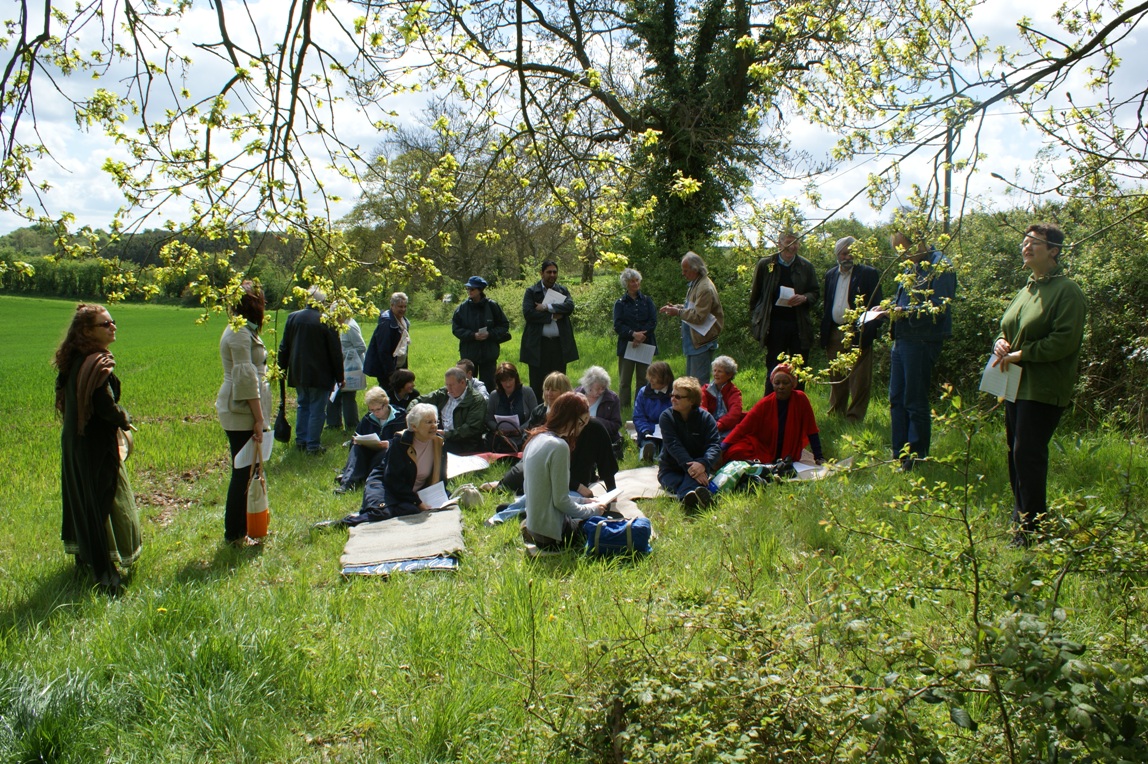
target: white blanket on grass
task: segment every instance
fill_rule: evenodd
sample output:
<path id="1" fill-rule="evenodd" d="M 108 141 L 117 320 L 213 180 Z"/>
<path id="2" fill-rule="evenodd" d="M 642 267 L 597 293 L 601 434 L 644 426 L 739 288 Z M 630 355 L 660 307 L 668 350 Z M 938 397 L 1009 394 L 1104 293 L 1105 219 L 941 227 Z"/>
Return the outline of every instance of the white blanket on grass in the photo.
<path id="1" fill-rule="evenodd" d="M 340 563 L 344 567 L 447 556 L 451 556 L 465 550 L 462 534 L 462 512 L 457 508 L 436 512 L 427 512 L 351 527 Z"/>

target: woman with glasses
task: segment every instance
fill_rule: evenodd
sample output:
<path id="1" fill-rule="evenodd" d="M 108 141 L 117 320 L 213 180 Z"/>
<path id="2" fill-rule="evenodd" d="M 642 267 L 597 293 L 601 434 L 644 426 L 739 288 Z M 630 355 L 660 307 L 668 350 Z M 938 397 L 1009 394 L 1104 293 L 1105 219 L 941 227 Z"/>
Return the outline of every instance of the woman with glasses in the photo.
<path id="1" fill-rule="evenodd" d="M 687 510 L 708 506 L 714 497 L 707 486 L 720 458 L 720 440 L 715 419 L 710 413 L 701 408 L 701 385 L 694 377 L 680 377 L 673 382 L 670 407 L 660 415 L 659 424 L 663 439 L 662 451 L 659 463 L 658 480 L 663 487 L 677 496 Z"/>
<path id="2" fill-rule="evenodd" d="M 391 405 L 387 394 L 379 385 L 366 390 L 365 397 L 368 412 L 357 426 L 345 467 L 337 478 L 339 485 L 334 492 L 341 495 L 352 491 L 365 481 L 369 473 L 382 463 L 386 456 L 389 443 L 396 433 L 405 427 L 405 413 Z"/>
<path id="3" fill-rule="evenodd" d="M 589 408 L 585 398 L 572 391 L 559 396 L 550 407 L 544 427 L 532 431 L 524 449 L 522 458 L 527 515 L 520 526 L 524 542 L 540 550 L 552 550 L 568 544 L 577 536 L 582 521 L 603 511 L 601 505 L 591 498 L 574 498 L 569 491 L 571 451 L 577 448 L 578 438 L 590 420 Z"/>
<path id="4" fill-rule="evenodd" d="M 134 498 L 121 456 L 121 434 L 132 429 L 129 413 L 119 405 L 121 386 L 109 348 L 116 339 L 116 324 L 104 306 L 78 304 L 65 337 L 55 353 L 54 362 L 57 371 L 55 408 L 63 420 L 61 436 L 62 540 L 67 553 L 73 555 L 78 569 L 90 571 L 98 587 L 113 595 L 120 589 L 121 575 L 117 566 L 131 566 L 138 558 L 141 546 L 141 533 Z"/>

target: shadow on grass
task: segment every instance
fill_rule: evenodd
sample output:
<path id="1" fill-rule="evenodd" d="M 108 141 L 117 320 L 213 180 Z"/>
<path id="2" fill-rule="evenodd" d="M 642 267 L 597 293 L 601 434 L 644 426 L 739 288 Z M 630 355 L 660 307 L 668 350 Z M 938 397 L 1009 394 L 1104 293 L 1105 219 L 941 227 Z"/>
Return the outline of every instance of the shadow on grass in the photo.
<path id="1" fill-rule="evenodd" d="M 201 558 L 188 561 L 174 576 L 175 581 L 182 583 L 206 583 L 216 581 L 231 576 L 240 566 L 248 564 L 262 554 L 263 545 L 240 548 L 233 547 L 228 544 L 222 544 L 217 547 L 211 560 Z"/>
<path id="2" fill-rule="evenodd" d="M 23 632 L 31 626 L 43 625 L 59 611 L 72 610 L 72 606 L 88 598 L 94 586 L 88 574 L 69 564 L 57 568 L 54 572 L 39 580 L 34 589 L 8 607 L 0 611 L 0 630 L 12 629 Z"/>

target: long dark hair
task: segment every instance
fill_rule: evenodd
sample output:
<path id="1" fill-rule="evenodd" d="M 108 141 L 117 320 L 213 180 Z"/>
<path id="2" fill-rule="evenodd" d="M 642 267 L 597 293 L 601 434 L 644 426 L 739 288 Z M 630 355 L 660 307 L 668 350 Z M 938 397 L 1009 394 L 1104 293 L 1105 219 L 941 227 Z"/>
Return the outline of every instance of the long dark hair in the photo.
<path id="1" fill-rule="evenodd" d="M 58 371 L 56 405 L 57 410 L 62 413 L 64 403 L 62 393 L 63 381 L 67 379 L 73 364 L 92 353 L 103 349 L 91 335 L 90 330 L 96 326 L 98 317 L 105 309 L 103 305 L 79 303 L 77 307 L 64 337 L 54 355 L 53 364 Z"/>

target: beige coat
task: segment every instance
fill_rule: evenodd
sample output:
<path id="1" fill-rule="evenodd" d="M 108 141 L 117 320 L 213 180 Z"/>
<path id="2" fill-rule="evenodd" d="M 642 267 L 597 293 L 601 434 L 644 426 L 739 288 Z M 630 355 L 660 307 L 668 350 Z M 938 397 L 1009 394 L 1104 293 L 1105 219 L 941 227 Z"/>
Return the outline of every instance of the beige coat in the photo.
<path id="1" fill-rule="evenodd" d="M 256 399 L 260 400 L 265 427 L 270 425 L 272 401 L 270 388 L 266 380 L 266 367 L 267 351 L 251 323 L 236 333 L 229 324 L 220 339 L 220 351 L 224 377 L 216 402 L 216 410 L 221 424 L 226 431 L 253 430 L 255 422 L 248 401 Z"/>

